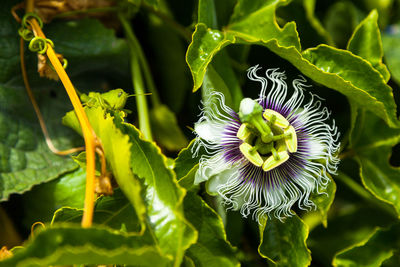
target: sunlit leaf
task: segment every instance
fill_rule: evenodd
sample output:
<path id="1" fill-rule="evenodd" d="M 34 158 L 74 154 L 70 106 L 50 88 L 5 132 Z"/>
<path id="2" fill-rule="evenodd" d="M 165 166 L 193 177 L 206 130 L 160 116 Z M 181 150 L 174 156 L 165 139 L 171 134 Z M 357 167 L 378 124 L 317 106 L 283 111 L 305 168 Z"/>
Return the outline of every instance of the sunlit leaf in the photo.
<path id="1" fill-rule="evenodd" d="M 169 261 L 151 242 L 147 241 L 142 238 L 121 233 L 106 227 L 98 228 L 82 228 L 66 224 L 60 224 L 48 228 L 36 234 L 35 238 L 31 240 L 27 243 L 25 248 L 19 249 L 17 253 L 12 257 L 6 260 L 0 262 L 0 266 L 39 266 L 62 265 L 85 264 L 129 264 L 134 263 L 141 266 L 167 266 Z"/>
<path id="2" fill-rule="evenodd" d="M 177 265 L 183 260 L 184 251 L 197 239 L 197 233 L 193 227 L 186 221 L 183 211 L 183 199 L 185 195 L 186 191 L 177 184 L 175 173 L 168 168 L 165 163 L 166 159 L 157 146 L 152 142 L 145 141 L 138 130 L 131 124 L 124 123 L 119 126 L 124 133 L 128 135 L 132 153 L 131 164 L 132 171 L 142 180 L 145 190 L 145 200 L 147 208 L 147 219 L 150 226 L 153 230 L 155 236 L 158 240 L 160 247 L 164 253 L 172 255 Z"/>
<path id="3" fill-rule="evenodd" d="M 287 218 L 282 222 L 275 218 L 265 220 L 260 226 L 260 244 L 258 250 L 261 256 L 267 259 L 271 263 L 272 263 L 284 266 L 308 266 L 311 261 L 311 256 L 306 244 L 306 240 L 308 236 L 308 229 L 304 222 L 296 215 Z"/>
<path id="4" fill-rule="evenodd" d="M 137 178 L 135 178 L 130 168 L 131 151 L 130 149 L 131 145 L 129 141 L 129 137 L 121 132 L 114 124 L 114 118 L 101 107 L 92 107 L 86 106 L 85 110 L 96 136 L 100 138 L 108 165 L 112 172 L 118 184 L 127 197 L 131 202 L 135 209 L 144 230 L 145 205 L 141 196 L 141 185 Z M 67 125 L 73 128 L 79 132 L 80 130 L 75 128 L 77 125 L 77 118 L 74 112 L 70 112 L 63 118 L 63 122 Z"/>
<path id="5" fill-rule="evenodd" d="M 360 56 L 369 61 L 373 66 L 376 69 L 380 72 L 386 82 L 390 79 L 390 74 L 385 66 L 382 62 L 383 55 L 383 51 L 381 37 L 378 25 L 378 14 L 376 10 L 374 10 L 357 26 L 352 36 L 347 45 L 347 49 L 355 54 Z"/>

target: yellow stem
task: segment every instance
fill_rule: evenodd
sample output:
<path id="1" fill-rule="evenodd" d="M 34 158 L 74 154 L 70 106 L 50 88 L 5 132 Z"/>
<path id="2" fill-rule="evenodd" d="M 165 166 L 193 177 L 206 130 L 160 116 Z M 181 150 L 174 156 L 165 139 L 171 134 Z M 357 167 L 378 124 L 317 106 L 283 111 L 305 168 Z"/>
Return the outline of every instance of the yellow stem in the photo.
<path id="1" fill-rule="evenodd" d="M 81 126 L 84 138 L 86 151 L 86 187 L 84 208 L 84 212 L 82 220 L 82 227 L 90 227 L 93 219 L 94 201 L 95 173 L 95 148 L 100 145 L 92 128 L 87 117 L 79 98 L 68 76 L 56 55 L 53 48 L 49 45 L 46 52 L 47 56 L 52 64 L 60 79 L 64 86 L 71 101 Z M 46 38 L 35 18 L 31 18 L 29 21 L 35 36 Z M 34 0 L 26 0 L 26 12 L 34 12 Z"/>
<path id="2" fill-rule="evenodd" d="M 54 145 L 49 136 L 48 131 L 41 112 L 31 89 L 27 75 L 25 64 L 24 55 L 24 41 L 22 37 L 20 39 L 20 60 L 21 70 L 25 87 L 29 98 L 30 99 L 35 112 L 37 117 L 48 147 L 54 154 L 61 155 L 61 156 L 68 155 L 75 152 L 83 151 L 85 147 L 71 148 L 73 149 L 63 150 L 58 150 Z"/>

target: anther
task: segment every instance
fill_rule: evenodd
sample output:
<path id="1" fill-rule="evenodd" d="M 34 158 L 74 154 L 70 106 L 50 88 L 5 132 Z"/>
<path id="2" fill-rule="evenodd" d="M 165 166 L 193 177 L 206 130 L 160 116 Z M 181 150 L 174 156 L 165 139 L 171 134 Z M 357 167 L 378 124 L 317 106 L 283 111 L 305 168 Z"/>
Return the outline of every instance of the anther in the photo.
<path id="1" fill-rule="evenodd" d="M 263 164 L 264 163 L 262 158 L 257 151 L 251 151 L 253 147 L 250 144 L 246 143 L 242 143 L 239 147 L 240 150 L 243 155 L 254 165 L 258 167 L 261 167 Z"/>
<path id="2" fill-rule="evenodd" d="M 251 132 L 246 123 L 243 123 L 240 127 L 236 135 L 241 140 L 245 142 L 248 142 L 249 139 L 251 139 L 252 132 Z"/>
<path id="3" fill-rule="evenodd" d="M 270 109 L 266 109 L 263 114 L 263 117 L 271 123 L 279 127 L 284 129 L 288 127 L 289 125 L 289 123 L 284 116 L 283 116 L 279 113 L 275 111 Z"/>
<path id="4" fill-rule="evenodd" d="M 269 171 L 277 167 L 285 162 L 289 159 L 289 156 L 287 152 L 286 151 L 282 151 L 277 153 L 279 155 L 279 159 L 277 160 L 273 157 L 275 156 L 271 156 L 265 160 L 264 165 L 263 163 L 262 167 L 264 171 Z"/>
<path id="5" fill-rule="evenodd" d="M 284 138 L 286 146 L 289 152 L 293 153 L 297 151 L 297 137 L 296 132 L 293 126 L 291 126 L 284 130 L 284 135 L 286 135 L 286 137 Z"/>

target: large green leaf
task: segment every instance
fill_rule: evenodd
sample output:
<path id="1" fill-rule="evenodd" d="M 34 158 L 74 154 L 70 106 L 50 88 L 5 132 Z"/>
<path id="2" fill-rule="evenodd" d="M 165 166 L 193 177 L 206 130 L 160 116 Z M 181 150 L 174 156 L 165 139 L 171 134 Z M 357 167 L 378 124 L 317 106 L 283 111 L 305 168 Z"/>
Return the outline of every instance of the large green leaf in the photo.
<path id="1" fill-rule="evenodd" d="M 398 240 L 398 236 L 400 235 L 400 225 L 396 224 L 388 229 L 378 229 L 366 239 L 361 242 L 338 253 L 333 260 L 333 266 L 344 266 L 348 267 L 357 266 L 380 266 L 388 259 L 392 258 L 392 266 L 397 266 L 400 262 L 400 258 L 398 254 L 400 247 Z"/>
<path id="2" fill-rule="evenodd" d="M 83 208 L 85 195 L 86 173 L 84 169 L 78 167 L 78 169 L 70 173 L 63 175 L 57 179 L 34 187 L 33 189 L 22 196 L 22 200 L 25 210 L 23 220 L 24 224 L 28 229 L 35 221 L 50 222 L 55 211 L 60 208 L 67 206 L 73 208 Z"/>
<path id="3" fill-rule="evenodd" d="M 139 266 L 168 266 L 169 259 L 162 255 L 152 242 L 146 240 L 141 237 L 128 235 L 111 229 L 107 227 L 95 228 L 81 228 L 76 226 L 65 224 L 59 224 L 48 228 L 36 234 L 35 238 L 31 240 L 27 243 L 25 248 L 19 249 L 17 253 L 12 257 L 6 260 L 0 262 L 0 266 L 8 267 L 13 266 L 39 266 L 62 265 L 87 264 L 130 264 L 134 263 Z"/>
<path id="4" fill-rule="evenodd" d="M 204 24 L 197 24 L 192 41 L 188 49 L 186 58 L 193 75 L 195 91 L 201 85 L 208 65 L 216 54 L 224 47 L 232 43 L 251 44 L 260 44 L 268 48 L 281 57 L 289 61 L 304 74 L 322 85 L 340 92 L 356 103 L 375 113 L 393 127 L 398 127 L 399 123 L 396 114 L 396 105 L 393 99 L 392 89 L 386 83 L 379 72 L 373 68 L 369 62 L 360 57 L 355 55 L 348 51 L 338 49 L 323 45 L 300 52 L 300 46 L 294 23 L 287 23 L 283 29 L 276 24 L 274 14 L 276 7 L 280 1 L 275 1 L 273 5 L 267 1 L 261 9 L 256 3 L 261 4 L 256 1 L 252 4 L 247 5 L 242 0 L 236 7 L 232 20 L 232 24 L 222 31 L 211 29 Z"/>
<path id="5" fill-rule="evenodd" d="M 374 9 L 356 28 L 352 36 L 347 45 L 347 49 L 357 55 L 369 61 L 375 69 L 379 71 L 383 77 L 386 82 L 390 79 L 390 74 L 385 66 L 382 62 L 383 55 L 383 51 L 381 37 L 378 24 L 378 12 Z"/>
<path id="6" fill-rule="evenodd" d="M 135 210 L 129 201 L 125 196 L 120 189 L 116 189 L 112 196 L 103 196 L 98 199 L 97 200 L 95 205 L 93 222 L 96 227 L 100 225 L 110 227 L 113 229 L 132 234 L 134 234 L 140 231 L 140 223 L 136 214 Z M 82 219 L 83 209 L 80 209 L 68 207 L 63 207 L 55 212 L 52 220 L 52 224 L 57 223 L 80 223 Z M 146 232 L 145 236 L 149 236 L 151 232 Z"/>
<path id="7" fill-rule="evenodd" d="M 394 167 L 389 164 L 389 158 L 391 154 L 391 146 L 387 147 L 383 147 L 374 149 L 368 152 L 364 152 L 362 156 L 358 157 L 358 161 L 360 165 L 360 176 L 365 187 L 374 195 L 379 199 L 394 206 L 400 218 L 400 169 Z"/>
<path id="8" fill-rule="evenodd" d="M 260 244 L 258 250 L 261 256 L 265 258 L 270 262 L 282 266 L 308 266 L 311 261 L 311 256 L 306 244 L 306 240 L 308 236 L 308 229 L 304 222 L 296 215 L 287 218 L 282 222 L 275 218 L 272 218 L 264 221 L 260 226 Z"/>
<path id="9" fill-rule="evenodd" d="M 47 147 L 37 119 L 25 90 L 22 80 L 19 58 L 18 25 L 9 12 L 13 3 L 5 3 L 0 10 L 0 22 L 2 26 L 0 32 L 1 43 L 0 60 L 0 166 L 0 201 L 7 200 L 11 193 L 22 193 L 30 189 L 34 185 L 49 181 L 78 167 L 71 159 L 54 155 Z M 66 110 L 70 109 L 68 102 L 64 100 L 65 94 L 59 94 L 55 97 L 51 97 L 51 90 L 47 85 L 42 86 L 40 91 L 35 91 L 36 96 L 40 96 L 39 105 L 41 109 L 51 137 L 58 148 L 71 148 L 77 144 L 70 138 L 73 134 L 70 130 L 63 129 L 59 119 Z M 31 64 L 37 59 L 31 56 L 28 60 L 28 67 L 37 67 Z"/>
<path id="10" fill-rule="evenodd" d="M 223 224 L 221 218 L 198 196 L 192 192 L 188 192 L 184 200 L 184 210 L 188 220 L 190 221 L 197 230 L 199 234 L 198 241 L 187 250 L 186 255 L 191 258 L 196 266 L 212 267 L 213 266 L 239 266 L 239 262 L 235 257 L 235 251 L 227 240 Z"/>
<path id="11" fill-rule="evenodd" d="M 350 194 L 346 195 L 351 199 L 346 201 L 341 198 L 336 204 L 330 218 L 328 228 L 326 228 L 321 225 L 311 231 L 307 243 L 312 252 L 313 262 L 325 263 L 324 266 L 330 266 L 334 256 L 337 252 L 360 243 L 373 233 L 376 227 L 386 227 L 396 221 L 391 215 L 380 209 L 375 208 L 366 202 L 358 200 Z M 342 190 L 342 193 L 347 190 L 338 183 L 338 191 Z"/>
<path id="12" fill-rule="evenodd" d="M 97 71 L 97 73 L 107 70 L 108 75 L 127 75 L 129 72 L 129 62 L 126 56 L 128 52 L 127 44 L 124 39 L 116 38 L 114 31 L 105 27 L 99 20 L 93 19 L 84 19 L 76 21 L 61 21 L 56 23 L 52 23 L 46 26 L 44 30 L 47 36 L 54 42 L 56 52 L 61 53 L 68 59 L 68 74 L 73 77 L 81 73 L 91 71 Z"/>
<path id="13" fill-rule="evenodd" d="M 165 157 L 155 143 L 144 140 L 139 131 L 131 124 L 124 123 L 119 126 L 124 133 L 128 135 L 132 153 L 131 164 L 132 171 L 142 180 L 145 190 L 145 200 L 147 208 L 147 217 L 148 223 L 152 229 L 160 247 L 164 253 L 172 255 L 175 261 L 174 265 L 179 265 L 183 259 L 184 251 L 197 239 L 197 233 L 193 227 L 186 221 L 183 211 L 183 199 L 185 195 L 185 190 L 178 185 L 175 173 L 167 167 Z"/>
<path id="14" fill-rule="evenodd" d="M 166 158 L 155 144 L 143 140 L 139 131 L 132 125 L 124 122 L 120 112 L 113 112 L 117 116 L 112 118 L 108 112 L 100 107 L 92 107 L 86 106 L 85 110 L 96 134 L 101 140 L 107 160 L 119 185 L 136 210 L 138 216 L 143 222 L 146 210 L 148 229 L 157 240 L 159 246 L 164 253 L 173 257 L 177 266 L 182 260 L 184 252 L 196 239 L 197 233 L 184 217 L 182 203 L 186 191 L 177 184 L 175 173 L 166 166 Z M 77 119 L 74 113 L 69 112 L 63 120 L 65 124 L 77 129 Z M 138 175 L 140 181 L 133 174 Z M 145 186 L 142 191 L 141 185 Z"/>
<path id="15" fill-rule="evenodd" d="M 392 89 L 386 84 L 380 73 L 373 68 L 370 64 L 361 58 L 354 55 L 347 51 L 332 48 L 328 46 L 322 45 L 317 48 L 309 49 L 303 52 L 303 56 L 319 70 L 311 72 L 309 76 L 316 81 L 328 87 L 336 90 L 342 93 L 352 100 L 366 109 L 375 113 L 386 121 L 389 125 L 398 127 L 399 123 L 396 116 L 396 105 L 393 99 Z"/>
<path id="16" fill-rule="evenodd" d="M 186 148 L 182 149 L 175 160 L 174 169 L 176 176 L 178 180 L 182 179 L 185 176 L 193 169 L 197 166 L 201 157 L 204 152 L 204 148 L 203 147 L 199 147 L 197 145 L 196 149 L 198 148 L 198 151 L 194 151 L 194 147 L 196 139 L 193 139 Z"/>
<path id="17" fill-rule="evenodd" d="M 399 168 L 394 167 L 389 164 L 389 160 L 393 146 L 400 142 L 400 131 L 397 129 L 392 129 L 386 126 L 383 121 L 372 114 L 364 112 L 359 114 L 357 132 L 360 133 L 357 142 L 354 146 L 353 151 L 360 166 L 360 172 L 361 180 L 364 185 L 374 196 L 383 201 L 390 204 L 395 208 L 397 213 L 400 214 L 400 180 L 399 178 L 400 172 Z"/>
<path id="18" fill-rule="evenodd" d="M 142 230 L 144 230 L 144 218 L 146 210 L 141 194 L 141 185 L 138 179 L 135 177 L 130 168 L 131 150 L 130 151 L 131 146 L 128 135 L 122 133 L 114 124 L 114 118 L 106 110 L 99 106 L 97 107 L 92 107 L 86 106 L 85 109 L 86 113 L 96 135 L 101 140 L 108 166 L 111 170 L 118 184 L 127 197 L 131 202 L 136 211 L 137 214 L 142 225 Z M 63 119 L 63 123 L 80 132 L 78 121 L 75 113 L 71 110 Z M 120 120 L 123 118 L 116 118 Z"/>

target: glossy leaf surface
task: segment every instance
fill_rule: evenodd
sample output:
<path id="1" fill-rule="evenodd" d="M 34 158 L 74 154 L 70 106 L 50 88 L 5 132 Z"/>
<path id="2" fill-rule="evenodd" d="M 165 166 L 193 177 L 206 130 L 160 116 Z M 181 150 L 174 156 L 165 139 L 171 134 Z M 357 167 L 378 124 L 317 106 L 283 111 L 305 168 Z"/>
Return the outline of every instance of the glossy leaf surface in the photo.
<path id="1" fill-rule="evenodd" d="M 296 214 L 291 217 L 286 218 L 284 222 L 282 222 L 274 218 L 266 220 L 260 227 L 260 244 L 258 249 L 261 256 L 267 259 L 269 262 L 285 266 L 308 266 L 311 261 L 311 257 L 310 252 L 306 245 L 306 240 L 308 236 L 308 228 L 304 223 Z"/>

